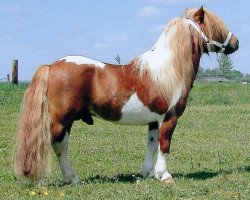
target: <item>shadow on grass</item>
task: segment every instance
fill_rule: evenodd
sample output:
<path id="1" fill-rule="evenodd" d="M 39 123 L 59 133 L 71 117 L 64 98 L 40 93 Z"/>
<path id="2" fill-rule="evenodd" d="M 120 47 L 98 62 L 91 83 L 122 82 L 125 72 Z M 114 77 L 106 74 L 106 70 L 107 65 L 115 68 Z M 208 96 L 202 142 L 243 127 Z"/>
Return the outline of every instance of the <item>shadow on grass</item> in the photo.
<path id="1" fill-rule="evenodd" d="M 203 171 L 185 174 L 179 173 L 174 173 L 173 176 L 174 178 L 178 178 L 183 177 L 188 179 L 203 180 L 204 180 L 216 177 L 217 176 L 228 174 L 237 173 L 250 172 L 250 166 L 240 166 L 240 167 L 230 170 L 221 170 L 216 172 L 212 171 Z M 134 173 L 130 174 L 118 174 L 118 175 L 114 177 L 110 177 L 99 175 L 92 176 L 82 180 L 82 182 L 87 184 L 94 183 L 114 183 L 119 182 L 130 183 L 134 183 L 139 179 L 143 179 L 143 177 L 141 174 L 137 174 Z"/>
<path id="2" fill-rule="evenodd" d="M 200 172 L 196 172 L 187 174 L 177 173 L 172 174 L 174 178 L 179 178 L 183 177 L 189 179 L 204 180 L 218 176 L 221 173 L 217 172 L 213 172 L 201 171 Z"/>
<path id="3" fill-rule="evenodd" d="M 109 177 L 100 175 L 94 175 L 80 181 L 80 184 L 93 184 L 100 183 L 98 184 L 107 183 L 134 183 L 138 180 L 143 178 L 142 174 L 137 173 L 125 174 L 121 173 L 113 177 Z M 204 180 L 227 174 L 238 173 L 250 172 L 250 166 L 241 166 L 237 168 L 230 170 L 221 170 L 217 172 L 209 171 L 202 171 L 191 173 L 186 174 L 182 173 L 173 173 L 173 178 L 181 178 L 183 177 L 188 179 L 203 180 Z M 68 184 L 60 184 L 62 187 Z M 50 185 L 57 185 L 54 183 Z"/>
<path id="4" fill-rule="evenodd" d="M 131 174 L 118 174 L 118 175 L 114 177 L 110 177 L 99 175 L 92 176 L 87 178 L 81 181 L 84 183 L 90 184 L 91 183 L 108 183 L 106 182 L 113 183 L 120 182 L 129 183 L 133 183 L 137 181 L 139 179 L 143 178 L 141 174 L 138 174 L 135 173 Z"/>
<path id="5" fill-rule="evenodd" d="M 134 174 L 125 174 L 121 173 L 113 177 L 109 177 L 101 175 L 94 175 L 89 177 L 85 179 L 79 180 L 81 181 L 77 184 L 93 184 L 100 183 L 98 184 L 107 183 L 134 183 L 138 180 L 143 178 L 144 177 L 140 174 L 132 173 Z M 52 186 L 56 186 L 63 187 L 71 184 L 70 182 L 66 183 L 59 182 L 59 183 L 56 181 L 47 185 Z"/>
<path id="6" fill-rule="evenodd" d="M 235 172 L 238 173 L 246 172 L 250 172 L 250 166 L 241 166 L 235 169 L 229 170 L 221 170 L 216 172 L 210 171 L 203 171 L 186 174 L 180 173 L 174 173 L 173 175 L 174 179 L 175 177 L 178 178 L 182 177 L 190 179 L 203 180 L 204 180 L 216 177 L 216 176 L 225 175 L 231 174 Z"/>

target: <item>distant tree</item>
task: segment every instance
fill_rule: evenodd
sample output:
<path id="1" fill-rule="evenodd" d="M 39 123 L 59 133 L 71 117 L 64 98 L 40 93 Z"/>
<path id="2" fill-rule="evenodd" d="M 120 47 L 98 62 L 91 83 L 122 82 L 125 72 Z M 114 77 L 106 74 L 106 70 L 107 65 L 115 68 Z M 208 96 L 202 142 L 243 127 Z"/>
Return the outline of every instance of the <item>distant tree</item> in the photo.
<path id="1" fill-rule="evenodd" d="M 204 75 L 204 68 L 200 67 L 199 67 L 196 77 L 197 80 L 199 81 L 203 79 Z"/>
<path id="2" fill-rule="evenodd" d="M 204 71 L 204 75 L 208 77 L 211 76 L 218 76 L 220 73 L 218 68 L 214 68 L 216 69 L 207 69 Z"/>
<path id="3" fill-rule="evenodd" d="M 229 78 L 232 74 L 233 67 L 233 63 L 230 57 L 224 54 L 220 54 L 220 55 L 217 59 L 219 72 L 222 77 L 227 77 Z"/>
<path id="4" fill-rule="evenodd" d="M 230 76 L 229 78 L 228 76 L 228 78 L 233 80 L 237 82 L 241 82 L 241 81 L 244 76 L 242 72 L 235 70 L 233 70 Z"/>
<path id="5" fill-rule="evenodd" d="M 199 69 L 196 78 L 198 81 L 202 81 L 203 80 L 207 77 L 222 77 L 222 79 L 225 77 L 230 80 L 233 81 L 237 82 L 241 82 L 244 80 L 249 80 L 250 76 L 250 75 L 248 75 L 244 76 L 242 72 L 233 69 L 233 63 L 230 57 L 227 56 L 223 54 L 222 54 L 218 57 L 217 62 L 218 60 L 218 67 L 217 67 L 213 69 L 205 69 L 201 67 Z"/>
<path id="6" fill-rule="evenodd" d="M 249 83 L 250 83 L 250 74 L 246 74 L 246 75 L 242 77 L 241 81 L 245 81 Z"/>
<path id="7" fill-rule="evenodd" d="M 115 59 L 118 63 L 119 65 L 121 63 L 121 59 L 119 55 L 119 53 Z"/>

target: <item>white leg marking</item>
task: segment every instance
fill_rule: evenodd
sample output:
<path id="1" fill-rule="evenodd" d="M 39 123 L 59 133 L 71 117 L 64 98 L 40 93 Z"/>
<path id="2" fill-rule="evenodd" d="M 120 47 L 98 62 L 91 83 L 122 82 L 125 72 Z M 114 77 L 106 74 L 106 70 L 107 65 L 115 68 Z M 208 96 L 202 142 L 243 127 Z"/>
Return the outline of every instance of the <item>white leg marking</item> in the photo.
<path id="1" fill-rule="evenodd" d="M 160 180 L 163 181 L 168 179 L 172 179 L 172 178 L 171 174 L 169 174 L 166 167 L 167 163 L 167 153 L 162 153 L 161 149 L 160 151 L 160 147 L 158 144 L 158 155 L 155 167 L 155 178 Z"/>
<path id="2" fill-rule="evenodd" d="M 154 177 L 153 157 L 157 149 L 158 139 L 158 129 L 153 129 L 155 130 L 148 131 L 147 146 L 147 151 L 146 155 L 142 168 L 142 173 L 143 177 Z"/>
<path id="3" fill-rule="evenodd" d="M 66 133 L 64 138 L 62 142 L 56 142 L 53 146 L 55 152 L 58 157 L 59 163 L 62 173 L 62 182 L 65 183 L 74 183 L 74 184 L 78 183 L 79 179 L 78 177 L 73 170 L 68 160 L 67 155 L 68 143 L 69 135 L 70 134 Z"/>

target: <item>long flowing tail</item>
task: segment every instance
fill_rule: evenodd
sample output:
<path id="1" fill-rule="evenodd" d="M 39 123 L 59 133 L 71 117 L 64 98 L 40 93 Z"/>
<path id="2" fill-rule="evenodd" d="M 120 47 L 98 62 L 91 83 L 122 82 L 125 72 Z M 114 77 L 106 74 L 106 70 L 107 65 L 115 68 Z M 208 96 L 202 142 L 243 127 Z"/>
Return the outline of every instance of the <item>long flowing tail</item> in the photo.
<path id="1" fill-rule="evenodd" d="M 45 171 L 50 164 L 51 138 L 51 130 L 50 132 L 51 120 L 48 105 L 47 91 L 48 85 L 49 72 L 50 66 L 44 65 L 39 68 L 32 79 L 30 85 L 26 91 L 24 95 L 22 112 L 20 117 L 19 126 L 17 132 L 17 141 L 15 155 L 15 165 L 14 165 L 16 174 L 35 180 L 41 179 L 44 175 Z"/>

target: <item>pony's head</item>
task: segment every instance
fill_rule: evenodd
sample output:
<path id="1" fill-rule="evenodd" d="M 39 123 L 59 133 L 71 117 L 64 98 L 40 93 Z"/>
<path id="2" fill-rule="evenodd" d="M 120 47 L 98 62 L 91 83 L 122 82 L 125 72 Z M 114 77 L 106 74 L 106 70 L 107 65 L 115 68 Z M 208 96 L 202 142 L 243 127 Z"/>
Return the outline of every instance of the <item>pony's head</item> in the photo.
<path id="1" fill-rule="evenodd" d="M 202 38 L 203 42 L 203 48 L 205 52 L 219 52 L 227 54 L 230 54 L 238 50 L 239 46 L 239 42 L 237 38 L 229 31 L 221 19 L 217 16 L 209 11 L 205 9 L 204 10 L 202 5 L 198 10 L 196 9 L 187 9 L 186 12 L 186 18 L 188 18 L 188 22 L 190 25 L 198 35 L 198 37 Z"/>

